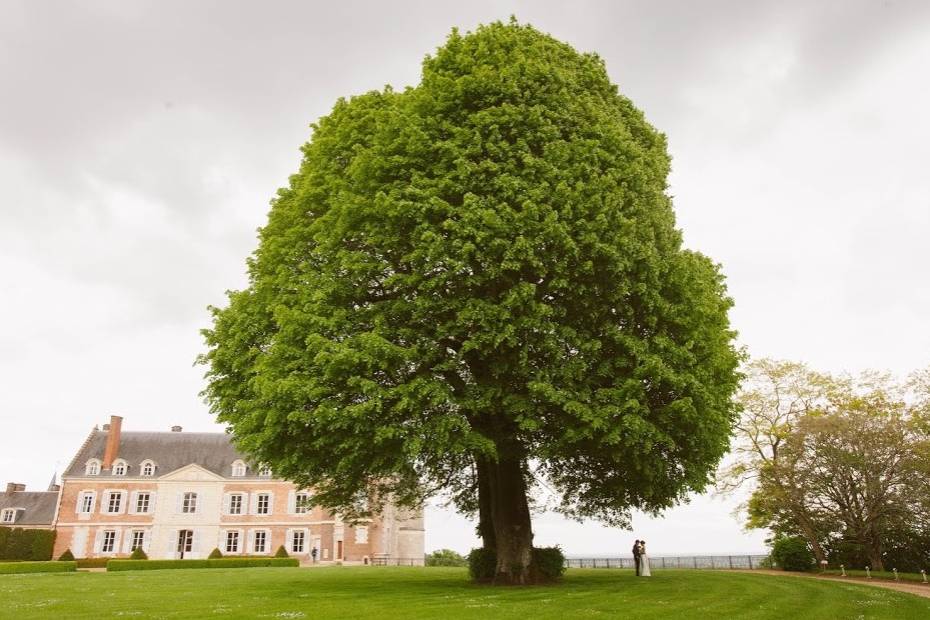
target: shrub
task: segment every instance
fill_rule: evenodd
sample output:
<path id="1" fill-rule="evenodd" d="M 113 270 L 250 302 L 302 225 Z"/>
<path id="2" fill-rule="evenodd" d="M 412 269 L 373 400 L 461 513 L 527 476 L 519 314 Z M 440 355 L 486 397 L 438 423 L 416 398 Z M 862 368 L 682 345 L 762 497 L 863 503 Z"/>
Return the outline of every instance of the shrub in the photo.
<path id="1" fill-rule="evenodd" d="M 475 548 L 469 553 L 468 558 L 469 573 L 473 581 L 482 582 L 489 582 L 495 577 L 496 571 L 496 553 L 493 549 L 483 548 Z"/>
<path id="2" fill-rule="evenodd" d="M 224 557 L 218 548 L 214 548 L 211 552 L 208 557 L 208 559 L 220 559 Z"/>
<path id="3" fill-rule="evenodd" d="M 105 557 L 100 558 L 80 558 L 76 559 L 77 567 L 81 569 L 92 568 L 106 568 L 107 564 L 111 558 Z"/>
<path id="4" fill-rule="evenodd" d="M 67 549 L 63 552 L 59 558 L 59 561 L 75 561 L 75 559 L 70 549 L 71 548 Z"/>
<path id="5" fill-rule="evenodd" d="M 785 571 L 805 571 L 810 570 L 814 563 L 814 558 L 806 540 L 798 536 L 788 537 L 775 538 L 772 544 L 771 557 L 775 565 Z"/>
<path id="6" fill-rule="evenodd" d="M 532 552 L 532 559 L 541 581 L 554 581 L 560 579 L 567 568 L 564 554 L 559 546 L 542 548 L 533 547 Z M 470 552 L 467 559 L 471 578 L 478 582 L 490 582 L 495 578 L 497 564 L 496 553 L 493 549 L 477 548 Z"/>
<path id="7" fill-rule="evenodd" d="M 136 547 L 132 552 L 129 559 L 134 560 L 147 560 L 148 556 L 141 547 Z"/>
<path id="8" fill-rule="evenodd" d="M 469 564 L 467 559 L 460 554 L 450 549 L 441 549 L 425 556 L 425 566 L 446 566 L 463 567 Z"/>
<path id="9" fill-rule="evenodd" d="M 76 570 L 76 563 L 72 561 L 23 561 L 19 562 L 0 563 L 0 574 L 46 573 L 47 572 L 72 572 Z"/>
<path id="10" fill-rule="evenodd" d="M 532 551 L 533 557 L 533 561 L 543 581 L 555 581 L 561 578 L 566 569 L 566 563 L 564 554 L 559 546 L 553 546 L 555 547 L 539 548 L 534 547 Z"/>
<path id="11" fill-rule="evenodd" d="M 288 558 L 289 556 L 284 546 L 283 545 L 279 546 L 279 547 L 274 555 L 275 558 Z"/>
<path id="12" fill-rule="evenodd" d="M 299 560 L 295 558 L 255 558 L 251 559 L 235 558 L 224 558 L 220 559 L 182 560 L 110 560 L 107 565 L 107 572 L 114 572 L 140 570 L 180 569 L 242 568 L 253 567 L 299 567 Z"/>

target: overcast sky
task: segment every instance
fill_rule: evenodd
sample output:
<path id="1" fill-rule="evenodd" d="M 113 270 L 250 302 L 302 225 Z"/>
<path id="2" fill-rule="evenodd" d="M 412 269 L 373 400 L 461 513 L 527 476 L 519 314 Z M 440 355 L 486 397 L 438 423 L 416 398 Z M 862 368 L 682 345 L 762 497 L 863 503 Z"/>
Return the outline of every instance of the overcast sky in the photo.
<path id="1" fill-rule="evenodd" d="M 0 0 L 0 479 L 41 487 L 67 464 L 93 425 L 120 413 L 126 430 L 217 429 L 200 397 L 203 369 L 192 365 L 203 346 L 198 330 L 209 323 L 207 304 L 224 304 L 224 291 L 245 285 L 244 265 L 274 193 L 297 168 L 310 123 L 329 111 L 337 97 L 417 83 L 422 58 L 442 43 L 452 26 L 464 29 L 512 15 L 605 60 L 612 79 L 668 137 L 674 164 L 671 186 L 686 244 L 722 262 L 736 304 L 731 317 L 751 355 L 801 360 L 827 372 L 881 367 L 902 374 L 930 364 L 930 119 L 930 2 L 875 1 L 801 2 L 350 2 L 65 2 Z M 703 497 L 658 519 L 636 518 L 634 534 L 542 515 L 535 520 L 538 544 L 560 544 L 573 556 L 625 552 L 635 536 L 649 539 L 653 553 L 761 551 L 764 533 L 745 533 L 731 514 L 735 502 Z M 427 549 L 472 547 L 472 525 L 446 510 L 428 510 Z"/>

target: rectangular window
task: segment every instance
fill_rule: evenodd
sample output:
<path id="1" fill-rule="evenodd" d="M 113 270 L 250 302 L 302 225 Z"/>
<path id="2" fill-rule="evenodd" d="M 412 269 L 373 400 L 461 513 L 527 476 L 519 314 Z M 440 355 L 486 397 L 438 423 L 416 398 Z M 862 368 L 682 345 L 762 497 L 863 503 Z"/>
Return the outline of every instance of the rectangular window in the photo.
<path id="1" fill-rule="evenodd" d="M 192 492 L 184 493 L 182 501 L 182 513 L 196 513 L 197 509 L 197 494 Z"/>
<path id="2" fill-rule="evenodd" d="M 141 492 L 137 494 L 136 503 L 136 513 L 148 513 L 151 499 L 151 494 L 147 492 Z"/>
<path id="3" fill-rule="evenodd" d="M 270 514 L 270 495 L 266 493 L 258 494 L 257 501 L 257 514 Z"/>
<path id="4" fill-rule="evenodd" d="M 243 494 L 233 494 L 229 496 L 229 514 L 235 515 L 242 514 L 243 498 Z"/>
<path id="5" fill-rule="evenodd" d="M 254 534 L 254 542 L 253 549 L 255 553 L 266 553 L 267 536 L 265 531 L 256 531 Z"/>
<path id="6" fill-rule="evenodd" d="M 119 513 L 120 511 L 122 495 L 122 492 L 110 492 L 108 496 L 107 513 Z"/>
<path id="7" fill-rule="evenodd" d="M 80 513 L 90 513 L 93 511 L 94 499 L 94 494 L 91 492 L 86 492 L 82 494 L 80 509 Z"/>
<path id="8" fill-rule="evenodd" d="M 116 532 L 111 530 L 105 531 L 104 532 L 103 540 L 101 548 L 101 553 L 113 553 L 115 546 L 115 542 Z"/>
<path id="9" fill-rule="evenodd" d="M 239 531 L 229 531 L 226 535 L 226 542 L 225 549 L 226 553 L 239 553 Z"/>
<path id="10" fill-rule="evenodd" d="M 2 511 L 2 517 L 0 517 L 0 522 L 5 523 L 14 523 L 15 511 L 14 509 L 6 509 Z"/>
<path id="11" fill-rule="evenodd" d="M 132 531 L 132 540 L 130 548 L 130 551 L 133 551 L 138 548 L 142 548 L 144 541 L 144 531 L 138 530 Z"/>
<path id="12" fill-rule="evenodd" d="M 309 513 L 310 509 L 309 501 L 310 497 L 309 493 L 304 492 L 296 493 L 295 504 L 295 512 L 298 514 L 305 514 Z"/>
<path id="13" fill-rule="evenodd" d="M 363 544 L 368 542 L 368 526 L 360 526 L 355 529 L 355 543 Z"/>
<path id="14" fill-rule="evenodd" d="M 304 553 L 305 532 L 301 531 L 294 531 L 292 534 L 292 552 L 297 553 Z"/>

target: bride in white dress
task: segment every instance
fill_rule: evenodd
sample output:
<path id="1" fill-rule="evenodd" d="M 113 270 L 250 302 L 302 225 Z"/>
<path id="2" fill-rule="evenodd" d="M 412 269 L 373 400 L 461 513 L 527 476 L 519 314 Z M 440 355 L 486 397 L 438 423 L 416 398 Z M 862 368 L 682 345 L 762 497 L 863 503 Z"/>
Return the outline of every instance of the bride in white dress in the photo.
<path id="1" fill-rule="evenodd" d="M 640 576 L 646 577 L 650 577 L 651 573 L 649 559 L 647 554 L 645 545 L 645 541 L 641 541 L 640 546 L 641 553 L 640 558 L 641 565 Z"/>

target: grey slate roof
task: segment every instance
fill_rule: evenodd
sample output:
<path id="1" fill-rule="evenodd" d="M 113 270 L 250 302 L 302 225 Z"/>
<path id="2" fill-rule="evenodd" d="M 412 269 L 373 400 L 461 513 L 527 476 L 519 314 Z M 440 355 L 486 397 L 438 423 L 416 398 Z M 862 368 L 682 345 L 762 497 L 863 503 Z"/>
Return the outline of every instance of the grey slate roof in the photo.
<path id="1" fill-rule="evenodd" d="M 148 459 L 156 464 L 155 477 L 164 475 L 190 464 L 196 464 L 220 476 L 231 477 L 231 466 L 234 461 L 239 460 L 249 463 L 249 459 L 235 449 L 229 435 L 224 433 L 168 432 L 142 432 L 122 431 L 116 459 L 125 460 L 129 466 L 125 477 L 137 477 L 141 475 L 141 464 Z M 93 458 L 103 460 L 108 432 L 94 429 L 64 473 L 62 477 L 84 477 L 86 462 Z M 113 478 L 111 470 L 100 470 L 99 478 Z M 257 473 L 249 466 L 245 479 L 258 478 Z"/>
<path id="2" fill-rule="evenodd" d="M 58 492 L 42 492 L 16 491 L 11 493 L 5 492 L 0 492 L 0 511 L 7 508 L 23 509 L 16 514 L 14 524 L 4 524 L 13 527 L 28 525 L 46 525 L 51 526 L 54 518 L 58 496 Z"/>

